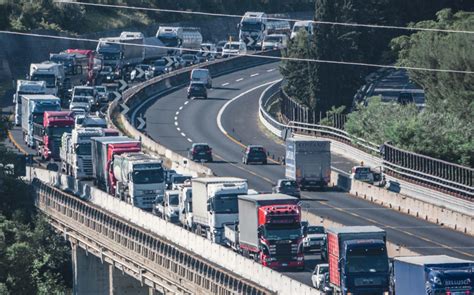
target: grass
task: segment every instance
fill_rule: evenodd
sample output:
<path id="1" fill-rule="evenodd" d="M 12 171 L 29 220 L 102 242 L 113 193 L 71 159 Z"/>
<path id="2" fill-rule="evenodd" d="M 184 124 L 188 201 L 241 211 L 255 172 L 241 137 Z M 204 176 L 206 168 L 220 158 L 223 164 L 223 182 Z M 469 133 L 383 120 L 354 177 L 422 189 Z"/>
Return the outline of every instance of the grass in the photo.
<path id="1" fill-rule="evenodd" d="M 85 24 L 86 25 L 79 30 L 84 33 L 90 32 L 94 32 L 113 29 L 128 27 L 144 27 L 154 23 L 154 20 L 150 19 L 147 15 L 142 12 L 138 11 L 119 11 L 113 12 L 109 14 L 104 14 L 103 12 L 91 9 L 87 11 Z"/>

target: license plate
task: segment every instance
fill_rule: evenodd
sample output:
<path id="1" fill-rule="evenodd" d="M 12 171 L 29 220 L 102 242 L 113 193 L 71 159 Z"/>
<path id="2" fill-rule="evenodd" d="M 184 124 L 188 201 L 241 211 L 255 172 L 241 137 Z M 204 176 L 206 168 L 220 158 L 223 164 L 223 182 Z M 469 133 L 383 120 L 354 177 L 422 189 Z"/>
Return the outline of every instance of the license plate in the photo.
<path id="1" fill-rule="evenodd" d="M 199 155 L 205 155 L 205 152 L 200 152 Z"/>
<path id="2" fill-rule="evenodd" d="M 283 266 L 285 267 L 289 265 L 286 263 L 282 263 L 282 267 Z"/>

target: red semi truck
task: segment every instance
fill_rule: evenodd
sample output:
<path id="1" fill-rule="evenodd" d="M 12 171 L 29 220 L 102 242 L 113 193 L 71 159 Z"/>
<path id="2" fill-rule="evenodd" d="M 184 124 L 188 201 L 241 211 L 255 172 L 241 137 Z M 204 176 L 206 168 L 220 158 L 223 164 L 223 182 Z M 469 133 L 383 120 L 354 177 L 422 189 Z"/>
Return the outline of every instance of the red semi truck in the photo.
<path id="1" fill-rule="evenodd" d="M 61 139 L 63 134 L 71 132 L 74 127 L 75 122 L 73 113 L 69 111 L 45 111 L 43 115 L 43 124 L 35 123 L 33 125 L 33 132 L 36 142 L 38 143 L 37 148 L 38 153 L 43 159 L 47 160 L 51 159 L 58 160 L 60 159 L 60 155 Z"/>
<path id="2" fill-rule="evenodd" d="M 129 138 L 125 136 L 110 136 L 108 137 L 95 137 L 91 138 L 92 157 L 93 167 L 93 175 L 96 185 L 100 188 L 113 195 L 115 195 L 115 190 L 116 180 L 114 176 L 112 163 L 115 155 L 126 153 L 141 152 L 141 145 L 140 141 Z"/>
<path id="3" fill-rule="evenodd" d="M 303 236 L 301 228 L 301 209 L 297 198 L 282 194 L 260 194 L 238 196 L 239 223 L 234 225 L 225 225 L 224 233 L 227 244 L 235 250 L 247 257 L 252 258 L 265 266 L 275 269 L 296 269 L 300 270 L 304 269 Z"/>

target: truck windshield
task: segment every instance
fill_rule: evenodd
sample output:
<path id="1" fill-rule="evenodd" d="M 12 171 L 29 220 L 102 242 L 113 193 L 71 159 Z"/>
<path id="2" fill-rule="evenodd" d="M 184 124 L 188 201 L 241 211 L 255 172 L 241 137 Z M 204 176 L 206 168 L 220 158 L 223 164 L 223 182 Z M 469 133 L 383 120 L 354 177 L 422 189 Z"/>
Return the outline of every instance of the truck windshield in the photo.
<path id="1" fill-rule="evenodd" d="M 51 88 L 56 86 L 56 80 L 55 75 L 51 74 L 34 74 L 31 76 L 31 80 L 34 81 L 44 81 L 46 82 L 46 86 L 47 88 Z"/>
<path id="2" fill-rule="evenodd" d="M 163 169 L 158 169 L 137 170 L 136 169 L 133 173 L 133 182 L 137 184 L 159 183 L 163 182 Z"/>
<path id="3" fill-rule="evenodd" d="M 120 58 L 120 53 L 102 53 L 103 55 L 103 59 L 106 60 L 119 60 Z"/>
<path id="4" fill-rule="evenodd" d="M 364 248 L 350 249 L 347 255 L 346 264 L 347 273 L 359 273 L 382 272 L 388 272 L 388 259 L 386 250 L 382 246 L 377 248 L 370 249 Z"/>
<path id="5" fill-rule="evenodd" d="M 262 28 L 262 24 L 260 23 L 253 23 L 243 22 L 241 28 L 241 30 L 246 31 L 260 31 Z"/>
<path id="6" fill-rule="evenodd" d="M 94 94 L 94 93 L 93 89 L 83 88 L 76 88 L 74 91 L 74 96 L 93 96 Z"/>
<path id="7" fill-rule="evenodd" d="M 237 194 L 221 194 L 223 195 L 218 195 L 214 197 L 213 202 L 213 206 L 215 213 L 226 213 L 230 214 L 234 213 L 238 213 L 238 199 Z"/>
<path id="8" fill-rule="evenodd" d="M 264 227 L 263 234 L 266 239 L 271 240 L 279 240 L 296 239 L 302 236 L 301 227 L 298 225 L 293 224 L 291 225 L 267 225 Z"/>
<path id="9" fill-rule="evenodd" d="M 158 39 L 162 42 L 163 42 L 165 46 L 170 47 L 175 47 L 179 45 L 178 42 L 178 38 L 177 40 L 176 36 L 158 36 Z"/>
<path id="10" fill-rule="evenodd" d="M 44 117 L 43 113 L 36 113 L 34 114 L 33 115 L 33 123 L 43 124 L 43 115 Z"/>
<path id="11" fill-rule="evenodd" d="M 76 148 L 76 154 L 79 155 L 91 155 L 91 143 L 80 143 L 82 144 L 78 144 Z"/>
<path id="12" fill-rule="evenodd" d="M 72 129 L 72 125 L 71 127 L 49 127 L 47 128 L 47 132 L 48 136 L 56 138 L 61 138 L 64 133 L 72 132 L 71 131 Z"/>
<path id="13" fill-rule="evenodd" d="M 89 103 L 89 99 L 87 97 L 81 96 L 74 96 L 72 100 L 72 102 L 81 103 Z"/>
<path id="14" fill-rule="evenodd" d="M 173 195 L 169 195 L 169 205 L 174 206 L 178 206 L 179 204 L 179 195 L 177 194 L 171 194 Z"/>

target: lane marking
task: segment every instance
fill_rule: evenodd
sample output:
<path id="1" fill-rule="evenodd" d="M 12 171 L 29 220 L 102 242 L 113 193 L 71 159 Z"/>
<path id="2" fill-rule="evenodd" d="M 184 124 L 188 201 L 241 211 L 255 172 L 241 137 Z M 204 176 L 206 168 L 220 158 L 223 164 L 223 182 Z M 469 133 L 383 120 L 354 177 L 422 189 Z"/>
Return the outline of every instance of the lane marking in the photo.
<path id="1" fill-rule="evenodd" d="M 178 117 L 176 116 L 175 115 L 174 120 L 177 121 Z"/>
<path id="2" fill-rule="evenodd" d="M 189 102 L 190 101 L 186 101 L 185 100 L 184 105 L 187 105 Z"/>
<path id="3" fill-rule="evenodd" d="M 174 114 L 179 115 L 179 111 L 175 111 L 177 112 Z"/>
<path id="4" fill-rule="evenodd" d="M 187 138 L 188 141 L 192 143 L 193 141 L 189 138 Z"/>
<path id="5" fill-rule="evenodd" d="M 17 143 L 15 139 L 14 139 L 12 134 L 10 130 L 8 130 L 8 137 L 12 143 L 19 151 L 25 155 L 29 155 L 28 154 L 19 143 Z"/>
<path id="6" fill-rule="evenodd" d="M 179 107 L 179 110 L 182 110 L 183 108 L 183 106 Z"/>
<path id="7" fill-rule="evenodd" d="M 181 135 L 184 137 L 186 137 L 186 134 L 182 132 L 181 131 Z"/>
<path id="8" fill-rule="evenodd" d="M 255 74 L 251 74 L 250 77 L 254 77 L 259 75 L 259 73 L 253 73 Z"/>
<path id="9" fill-rule="evenodd" d="M 181 130 L 178 126 L 176 129 L 180 132 Z"/>
<path id="10" fill-rule="evenodd" d="M 226 86 L 230 84 L 231 83 L 226 82 L 226 83 L 221 84 L 221 86 Z"/>
<path id="11" fill-rule="evenodd" d="M 239 82 L 243 80 L 244 80 L 244 78 L 240 78 L 234 81 Z"/>
<path id="12" fill-rule="evenodd" d="M 174 122 L 175 126 L 178 126 L 178 122 L 176 121 Z"/>
<path id="13" fill-rule="evenodd" d="M 271 72 L 275 70 L 275 68 L 271 68 L 273 69 L 268 69 L 267 72 Z"/>

